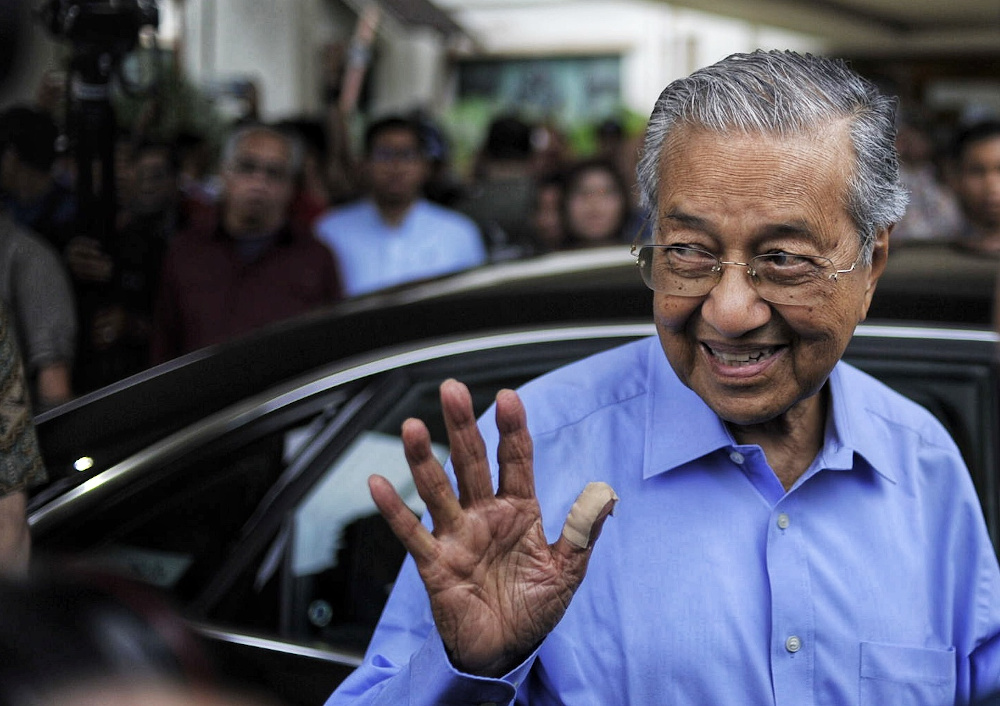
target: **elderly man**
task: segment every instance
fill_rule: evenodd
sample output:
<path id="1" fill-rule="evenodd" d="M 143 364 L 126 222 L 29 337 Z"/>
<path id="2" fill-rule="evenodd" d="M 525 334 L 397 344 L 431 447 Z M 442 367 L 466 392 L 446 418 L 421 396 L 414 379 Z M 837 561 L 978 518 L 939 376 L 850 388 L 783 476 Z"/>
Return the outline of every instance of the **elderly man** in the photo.
<path id="1" fill-rule="evenodd" d="M 886 262 L 888 234 L 905 207 L 893 144 L 893 103 L 838 62 L 790 53 L 757 53 L 731 57 L 668 86 L 654 106 L 638 171 L 645 201 L 654 217 L 653 243 L 637 248 L 640 270 L 651 289 L 658 336 L 604 353 L 497 396 L 493 419 L 476 426 L 467 389 L 451 380 L 440 388 L 458 494 L 431 454 L 424 424 L 408 419 L 401 432 L 414 478 L 429 511 L 426 526 L 415 519 L 382 477 L 369 481 L 374 500 L 410 552 L 363 664 L 327 704 L 575 704 L 766 705 L 964 704 L 1000 686 L 1000 570 L 970 478 L 955 444 L 929 413 L 840 360 L 857 323 L 863 320 Z M 622 498 L 615 518 L 605 521 L 616 499 L 609 487 L 581 486 L 603 480 Z"/>
<path id="2" fill-rule="evenodd" d="M 338 300 L 342 295 L 333 255 L 308 232 L 295 228 L 288 218 L 295 177 L 301 164 L 301 149 L 295 137 L 262 125 L 251 125 L 236 129 L 225 145 L 222 163 L 223 190 L 218 214 L 193 224 L 190 229 L 174 238 L 165 257 L 154 315 L 154 328 L 151 345 L 153 362 L 160 362 L 207 345 L 222 342 L 263 325 L 305 312 L 316 306 Z"/>

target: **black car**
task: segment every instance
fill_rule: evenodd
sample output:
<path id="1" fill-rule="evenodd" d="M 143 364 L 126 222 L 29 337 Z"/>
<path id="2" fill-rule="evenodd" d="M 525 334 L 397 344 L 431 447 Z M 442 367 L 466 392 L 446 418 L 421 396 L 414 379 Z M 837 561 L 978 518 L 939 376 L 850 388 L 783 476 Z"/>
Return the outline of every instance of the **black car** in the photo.
<path id="1" fill-rule="evenodd" d="M 38 417 L 38 428 L 52 480 L 31 498 L 29 512 L 37 555 L 124 572 L 165 590 L 206 640 L 226 677 L 264 688 L 292 704 L 319 704 L 360 660 L 405 553 L 369 499 L 365 479 L 374 470 L 391 478 L 416 513 L 422 510 L 400 449 L 399 424 L 410 415 L 427 420 L 439 455 L 448 454 L 436 388 L 448 376 L 468 383 L 479 413 L 490 404 L 497 389 L 516 386 L 555 367 L 655 332 L 650 320 L 650 298 L 626 252 L 593 251 L 500 266 L 360 300 L 269 329 L 232 344 L 201 351 Z M 984 325 L 941 326 L 908 320 L 862 324 L 850 345 L 846 358 L 929 408 L 949 428 L 963 452 L 980 495 L 994 542 L 1000 549 L 1000 471 L 997 335 Z"/>

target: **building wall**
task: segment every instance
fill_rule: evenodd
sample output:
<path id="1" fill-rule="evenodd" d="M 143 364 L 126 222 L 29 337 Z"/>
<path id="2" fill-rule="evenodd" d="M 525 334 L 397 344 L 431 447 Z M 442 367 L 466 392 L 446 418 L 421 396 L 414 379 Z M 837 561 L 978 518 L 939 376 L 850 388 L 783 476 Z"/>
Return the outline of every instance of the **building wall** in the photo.
<path id="1" fill-rule="evenodd" d="M 622 0 L 612 3 L 581 0 L 435 0 L 469 32 L 474 52 L 491 56 L 534 56 L 615 54 L 621 56 L 623 103 L 637 112 L 647 112 L 661 89 L 671 80 L 733 52 L 762 47 L 780 47 L 820 51 L 819 40 L 645 0 Z M 258 87 L 261 116 L 268 120 L 321 111 L 322 51 L 327 43 L 349 39 L 356 21 L 355 0 L 160 0 L 161 34 L 166 45 L 180 50 L 187 76 L 198 85 L 219 85 L 237 79 L 252 79 Z M 433 110 L 446 106 L 450 98 L 448 65 L 451 48 L 432 30 L 400 26 L 388 17 L 380 24 L 372 79 L 371 112 L 378 114 L 420 107 Z M 58 68 L 59 45 L 38 25 L 32 25 L 24 59 L 6 86 L 7 94 L 28 99 L 46 69 Z"/>
<path id="2" fill-rule="evenodd" d="M 308 4 L 303 0 L 279 3 L 268 0 L 190 0 L 186 5 L 185 19 L 184 64 L 189 75 L 196 83 L 220 84 L 246 78 L 256 83 L 262 118 L 269 119 L 298 111 L 304 100 L 301 78 L 309 52 L 303 50 L 298 11 Z"/>
<path id="3" fill-rule="evenodd" d="M 617 54 L 622 57 L 623 103 L 637 112 L 648 112 L 662 88 L 672 80 L 734 52 L 763 48 L 785 48 L 819 52 L 823 47 L 817 38 L 759 26 L 719 16 L 675 8 L 665 3 L 640 0 L 622 0 L 613 3 L 576 0 L 497 1 L 493 0 L 438 0 L 439 5 L 453 14 L 459 23 L 468 30 L 479 49 L 487 54 L 514 56 Z"/>

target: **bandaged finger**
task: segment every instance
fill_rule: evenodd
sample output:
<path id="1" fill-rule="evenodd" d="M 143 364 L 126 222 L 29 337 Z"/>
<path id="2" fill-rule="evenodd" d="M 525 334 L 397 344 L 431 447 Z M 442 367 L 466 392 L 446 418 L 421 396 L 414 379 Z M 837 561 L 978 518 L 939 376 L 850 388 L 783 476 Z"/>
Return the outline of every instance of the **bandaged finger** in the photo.
<path id="1" fill-rule="evenodd" d="M 577 548 L 586 549 L 589 545 L 594 525 L 601 516 L 604 509 L 609 502 L 617 502 L 618 498 L 611 486 L 603 482 L 590 482 L 585 488 L 574 503 L 568 515 L 562 530 L 562 536 Z"/>

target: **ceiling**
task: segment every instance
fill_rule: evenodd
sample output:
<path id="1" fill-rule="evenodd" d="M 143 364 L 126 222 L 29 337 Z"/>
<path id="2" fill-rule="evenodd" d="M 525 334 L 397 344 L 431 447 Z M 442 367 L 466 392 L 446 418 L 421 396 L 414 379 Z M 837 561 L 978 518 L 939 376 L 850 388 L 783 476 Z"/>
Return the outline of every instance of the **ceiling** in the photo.
<path id="1" fill-rule="evenodd" d="M 872 54 L 885 53 L 983 53 L 994 56 L 1000 54 L 1000 0 L 664 0 L 675 6 L 686 7 L 822 36 L 831 43 L 831 48 Z"/>

